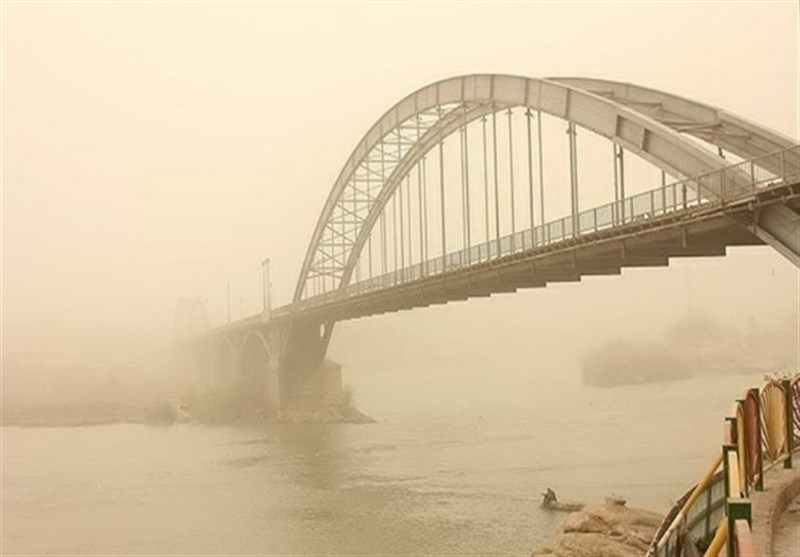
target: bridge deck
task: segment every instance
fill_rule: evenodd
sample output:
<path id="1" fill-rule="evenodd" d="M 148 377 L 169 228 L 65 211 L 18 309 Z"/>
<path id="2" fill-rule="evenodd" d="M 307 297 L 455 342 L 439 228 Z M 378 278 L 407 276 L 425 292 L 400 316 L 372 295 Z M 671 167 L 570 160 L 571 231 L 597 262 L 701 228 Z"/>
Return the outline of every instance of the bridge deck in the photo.
<path id="1" fill-rule="evenodd" d="M 378 289 L 362 291 L 359 283 L 350 285 L 345 292 L 336 292 L 279 307 L 272 311 L 269 320 L 278 322 L 290 319 L 332 322 L 403 310 L 530 288 L 544 287 L 552 282 L 579 282 L 583 276 L 620 274 L 623 267 L 667 266 L 672 257 L 725 256 L 727 247 L 765 244 L 736 217 L 773 203 L 797 203 L 800 198 L 800 185 L 796 182 L 771 187 L 724 205 L 698 206 L 652 218 L 637 219 L 627 224 L 532 248 L 492 260 L 438 273 Z M 263 325 L 267 320 L 267 315 L 258 314 L 220 328 L 224 330 Z"/>

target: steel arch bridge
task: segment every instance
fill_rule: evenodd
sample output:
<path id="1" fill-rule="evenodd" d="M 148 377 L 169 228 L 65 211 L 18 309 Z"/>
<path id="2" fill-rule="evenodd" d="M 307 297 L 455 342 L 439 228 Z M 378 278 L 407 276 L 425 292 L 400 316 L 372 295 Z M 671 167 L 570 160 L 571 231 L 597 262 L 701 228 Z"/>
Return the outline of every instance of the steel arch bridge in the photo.
<path id="1" fill-rule="evenodd" d="M 293 296 L 288 305 L 215 329 L 213 337 L 245 341 L 258 328 L 273 368 L 317 367 L 324 355 L 335 321 L 570 280 L 589 274 L 618 274 L 623 266 L 666 265 L 673 256 L 724 255 L 727 246 L 767 244 L 800 267 L 800 149 L 796 141 L 723 110 L 671 94 L 627 83 L 585 78 L 535 78 L 490 74 L 454 77 L 428 85 L 402 99 L 379 118 L 356 145 L 334 183 L 311 238 Z M 580 189 L 588 168 L 597 168 L 598 152 L 609 172 L 608 198 L 586 205 L 587 191 Z M 648 189 L 630 183 L 630 167 L 638 159 L 660 174 L 660 182 Z M 562 161 L 552 163 L 558 156 L 543 131 L 561 130 Z M 579 142 L 591 143 L 589 166 L 579 155 Z M 554 166 L 567 171 L 553 179 Z M 590 170 L 587 181 L 597 181 L 596 171 Z M 612 147 L 597 148 L 598 140 Z"/>
<path id="2" fill-rule="evenodd" d="M 334 184 L 314 232 L 294 294 L 294 302 L 315 293 L 344 288 L 349 283 L 371 235 L 391 201 L 402 196 L 398 189 L 414 170 L 423 171 L 427 156 L 433 149 L 442 148 L 444 139 L 457 131 L 465 135 L 469 122 L 491 118 L 495 187 L 497 179 L 497 113 L 524 107 L 529 126 L 535 110 L 539 133 L 542 112 L 565 120 L 574 139 L 576 127 L 588 129 L 650 162 L 675 179 L 683 179 L 725 168 L 731 163 L 686 137 L 690 135 L 745 159 L 754 159 L 794 146 L 794 141 L 715 108 L 654 90 L 616 82 L 577 78 L 539 79 L 498 75 L 471 75 L 444 80 L 420 89 L 402 100 L 383 115 L 358 143 Z M 785 205 L 772 206 L 756 226 L 758 236 L 798 264 L 798 239 L 775 225 L 788 216 Z M 536 168 L 529 162 L 529 182 L 542 186 L 541 144 Z M 777 157 L 761 161 L 765 169 L 777 174 L 780 162 Z M 577 181 L 573 171 L 571 190 L 573 217 L 576 213 Z M 790 153 L 785 164 L 797 170 L 798 158 Z M 577 149 L 575 139 L 569 142 L 571 151 Z M 526 156 L 535 148 L 529 141 Z M 530 195 L 531 207 L 535 205 L 534 195 Z M 424 214 L 423 237 L 425 221 L 432 215 Z M 461 157 L 469 156 L 465 146 Z M 533 209 L 529 221 L 535 222 Z M 425 254 L 424 240 L 420 251 Z"/>

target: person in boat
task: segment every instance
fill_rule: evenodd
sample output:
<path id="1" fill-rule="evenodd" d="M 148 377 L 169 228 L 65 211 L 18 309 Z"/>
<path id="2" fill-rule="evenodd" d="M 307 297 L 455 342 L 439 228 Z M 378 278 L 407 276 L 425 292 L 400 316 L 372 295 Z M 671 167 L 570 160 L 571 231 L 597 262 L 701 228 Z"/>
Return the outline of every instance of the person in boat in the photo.
<path id="1" fill-rule="evenodd" d="M 581 510 L 585 505 L 578 503 L 562 502 L 558 501 L 556 494 L 549 486 L 546 491 L 542 492 L 543 500 L 541 504 L 541 507 L 548 510 L 564 512 L 573 512 Z"/>
<path id="2" fill-rule="evenodd" d="M 557 497 L 554 491 L 549 487 L 542 493 L 543 497 L 542 505 L 547 506 L 557 502 Z"/>

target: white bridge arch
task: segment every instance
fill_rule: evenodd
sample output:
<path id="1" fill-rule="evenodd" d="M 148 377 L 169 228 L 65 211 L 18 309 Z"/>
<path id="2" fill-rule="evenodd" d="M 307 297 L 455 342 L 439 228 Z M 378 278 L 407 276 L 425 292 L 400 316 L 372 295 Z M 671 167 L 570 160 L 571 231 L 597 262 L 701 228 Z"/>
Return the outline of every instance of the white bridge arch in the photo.
<path id="1" fill-rule="evenodd" d="M 658 91 L 625 83 L 581 78 L 534 79 L 519 76 L 486 74 L 455 77 L 428 85 L 401 100 L 378 120 L 357 145 L 343 167 L 330 193 L 312 236 L 294 294 L 294 302 L 307 297 L 309 283 L 322 276 L 335 289 L 343 289 L 348 285 L 369 237 L 392 196 L 407 175 L 434 148 L 446 138 L 470 122 L 502 110 L 520 107 L 557 117 L 571 124 L 590 130 L 656 166 L 675 179 L 688 178 L 728 167 L 730 162 L 686 136 L 693 136 L 745 159 L 759 158 L 759 166 L 771 172 L 786 174 L 786 167 L 796 174 L 800 165 L 796 150 L 770 156 L 797 144 L 791 139 L 717 108 Z M 776 203 L 764 208 L 755 219 L 738 217 L 757 237 L 800 266 L 800 240 L 797 233 L 798 212 L 784 203 Z"/>

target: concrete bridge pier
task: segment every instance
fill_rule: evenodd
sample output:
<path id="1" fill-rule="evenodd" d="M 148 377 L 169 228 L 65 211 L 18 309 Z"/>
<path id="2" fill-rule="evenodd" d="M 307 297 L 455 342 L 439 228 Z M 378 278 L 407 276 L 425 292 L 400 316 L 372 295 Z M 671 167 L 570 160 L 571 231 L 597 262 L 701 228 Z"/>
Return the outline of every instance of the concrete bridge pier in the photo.
<path id="1" fill-rule="evenodd" d="M 341 405 L 344 398 L 342 386 L 341 366 L 325 358 L 333 327 L 333 323 L 323 324 L 311 321 L 293 323 L 287 338 L 281 366 L 282 389 L 281 394 L 281 412 L 289 419 L 310 419 L 324 414 L 328 407 Z"/>
<path id="2" fill-rule="evenodd" d="M 247 329 L 224 331 L 213 337 L 208 345 L 198 346 L 199 356 L 194 365 L 198 376 L 208 377 L 208 394 L 232 413 L 239 411 L 259 415 L 296 420 L 312 419 L 324 415 L 326 408 L 343 402 L 343 395 L 340 366 L 324 358 L 333 326 L 310 322 L 292 322 L 285 324 L 260 324 Z"/>
<path id="3" fill-rule="evenodd" d="M 253 329 L 245 333 L 237 344 L 232 372 L 234 387 L 238 393 L 237 399 L 243 407 L 262 415 L 273 416 L 281 411 L 281 392 L 282 384 L 280 370 L 280 332 L 271 327 L 267 326 Z"/>

